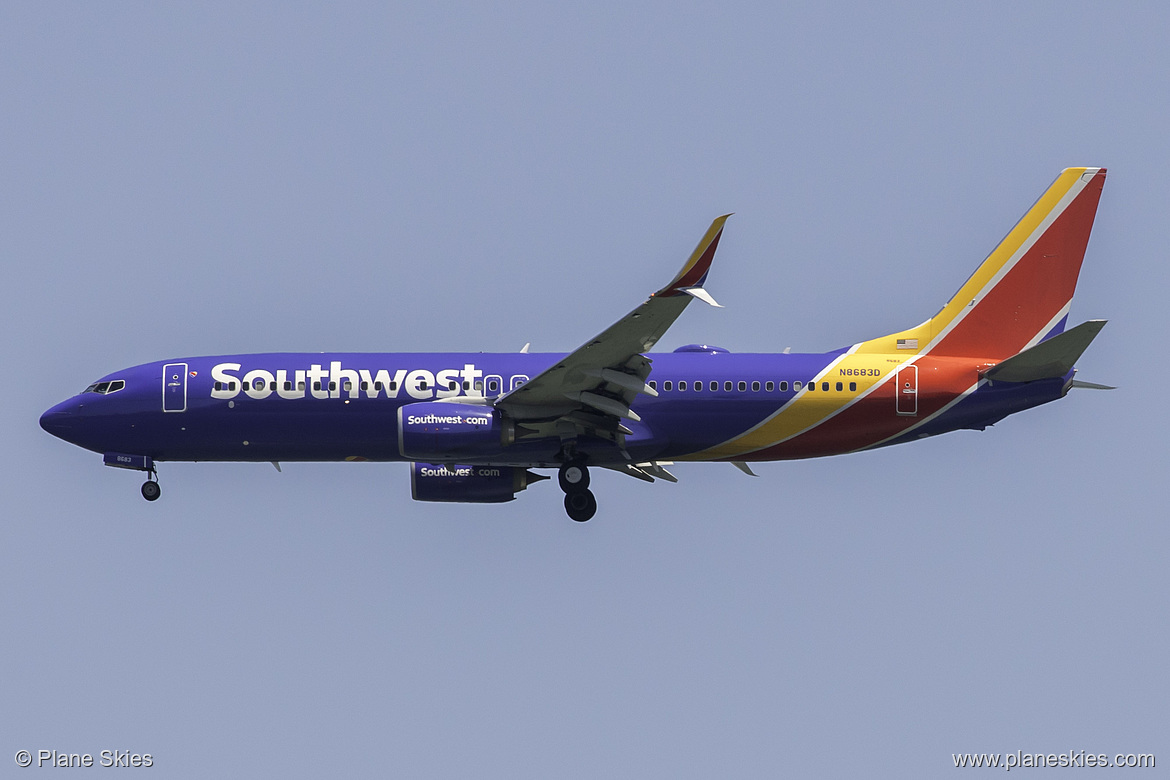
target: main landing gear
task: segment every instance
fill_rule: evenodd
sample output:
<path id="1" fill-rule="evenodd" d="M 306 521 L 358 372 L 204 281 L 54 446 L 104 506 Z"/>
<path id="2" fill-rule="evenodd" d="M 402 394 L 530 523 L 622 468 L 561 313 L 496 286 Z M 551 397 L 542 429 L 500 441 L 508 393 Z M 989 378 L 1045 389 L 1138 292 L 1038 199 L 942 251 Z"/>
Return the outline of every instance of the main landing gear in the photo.
<path id="1" fill-rule="evenodd" d="M 161 496 L 161 489 L 157 479 L 157 475 L 151 471 L 149 478 L 141 487 L 141 492 L 144 498 L 148 501 L 155 501 Z"/>
<path id="2" fill-rule="evenodd" d="M 573 520 L 579 522 L 585 522 L 593 517 L 597 509 L 597 503 L 595 497 L 588 488 L 590 480 L 587 467 L 581 461 L 571 460 L 561 466 L 558 475 L 558 481 L 561 488 L 565 493 L 564 506 L 569 517 Z"/>

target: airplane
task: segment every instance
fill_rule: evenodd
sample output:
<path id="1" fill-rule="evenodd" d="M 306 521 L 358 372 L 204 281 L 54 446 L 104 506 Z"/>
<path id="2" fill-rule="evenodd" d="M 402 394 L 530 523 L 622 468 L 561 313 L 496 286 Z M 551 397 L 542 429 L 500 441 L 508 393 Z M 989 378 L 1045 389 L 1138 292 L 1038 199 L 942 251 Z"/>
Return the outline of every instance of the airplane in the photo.
<path id="1" fill-rule="evenodd" d="M 147 473 L 141 492 L 149 502 L 160 498 L 157 463 L 183 461 L 282 462 L 333 461 L 409 461 L 412 498 L 423 501 L 493 503 L 510 501 L 536 481 L 550 479 L 534 469 L 556 469 L 567 515 L 579 523 L 593 518 L 598 504 L 590 486 L 590 468 L 606 468 L 646 481 L 678 481 L 666 467 L 677 461 L 727 461 L 751 476 L 754 462 L 830 456 L 897 444 L 960 429 L 985 429 L 1008 415 L 1061 398 L 1073 388 L 1114 389 L 1075 379 L 1075 364 L 1106 322 L 1094 319 L 1066 329 L 1072 299 L 1105 179 L 1106 168 L 1066 168 L 940 311 L 916 327 L 824 353 L 737 354 L 720 347 L 693 343 L 663 354 L 650 351 L 693 299 L 719 307 L 704 285 L 729 214 L 716 218 L 675 278 L 618 321 L 570 353 L 449 353 L 276 353 L 174 358 L 115 371 L 43 414 L 40 426 L 56 437 L 103 455 L 105 465 Z"/>

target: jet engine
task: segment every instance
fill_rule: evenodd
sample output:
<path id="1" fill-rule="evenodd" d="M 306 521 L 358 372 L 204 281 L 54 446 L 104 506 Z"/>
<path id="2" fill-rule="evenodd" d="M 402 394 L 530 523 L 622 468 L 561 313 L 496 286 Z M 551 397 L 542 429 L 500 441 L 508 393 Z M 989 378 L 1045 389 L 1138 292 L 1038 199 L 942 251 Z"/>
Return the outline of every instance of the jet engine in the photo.
<path id="1" fill-rule="evenodd" d="M 534 482 L 550 478 L 518 467 L 448 465 L 413 462 L 411 466 L 411 482 L 412 498 L 419 501 L 473 503 L 500 503 L 513 500 L 516 494 Z"/>
<path id="2" fill-rule="evenodd" d="M 422 402 L 404 405 L 398 409 L 399 450 L 404 457 L 414 460 L 436 461 L 450 463 L 462 458 L 490 458 L 515 440 L 515 426 L 499 412 L 489 407 L 455 403 Z"/>

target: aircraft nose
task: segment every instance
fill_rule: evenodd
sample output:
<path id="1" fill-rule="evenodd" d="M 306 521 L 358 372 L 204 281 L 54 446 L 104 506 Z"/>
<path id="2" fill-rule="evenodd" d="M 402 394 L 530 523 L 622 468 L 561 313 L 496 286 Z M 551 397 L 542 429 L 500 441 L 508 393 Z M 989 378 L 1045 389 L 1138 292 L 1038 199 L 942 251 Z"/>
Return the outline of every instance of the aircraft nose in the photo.
<path id="1" fill-rule="evenodd" d="M 75 425 L 77 416 L 75 404 L 71 400 L 56 405 L 45 412 L 40 418 L 40 426 L 47 432 L 59 438 L 66 438 Z"/>

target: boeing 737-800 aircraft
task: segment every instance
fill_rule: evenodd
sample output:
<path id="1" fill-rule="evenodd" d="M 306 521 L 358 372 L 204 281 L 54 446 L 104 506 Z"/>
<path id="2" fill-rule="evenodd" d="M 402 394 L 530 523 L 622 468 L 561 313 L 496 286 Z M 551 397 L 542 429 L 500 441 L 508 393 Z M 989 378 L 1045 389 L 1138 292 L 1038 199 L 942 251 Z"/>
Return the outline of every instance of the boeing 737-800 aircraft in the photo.
<path id="1" fill-rule="evenodd" d="M 604 467 L 644 480 L 676 480 L 665 467 L 674 461 L 727 461 L 750 474 L 749 462 L 828 456 L 895 444 L 959 429 L 982 429 L 1016 412 L 1063 397 L 1073 387 L 1104 387 L 1074 380 L 1076 362 L 1105 323 L 1096 319 L 1065 329 L 1072 299 L 1106 174 L 1104 168 L 1069 168 L 1053 183 L 939 313 L 913 328 L 822 354 L 735 354 L 716 346 L 688 345 L 667 353 L 649 352 L 693 299 L 717 306 L 704 286 L 727 216 L 716 219 L 675 278 L 620 320 L 569 354 L 284 353 L 174 358 L 111 373 L 42 415 L 41 427 L 59 438 L 104 455 L 105 464 L 148 473 L 142 492 L 147 501 L 159 498 L 156 463 L 176 461 L 336 461 L 410 461 L 412 494 L 417 500 L 480 503 L 506 502 L 542 476 L 531 469 L 557 469 L 566 511 L 573 520 L 588 521 L 598 507 L 589 486 L 589 468 Z"/>

